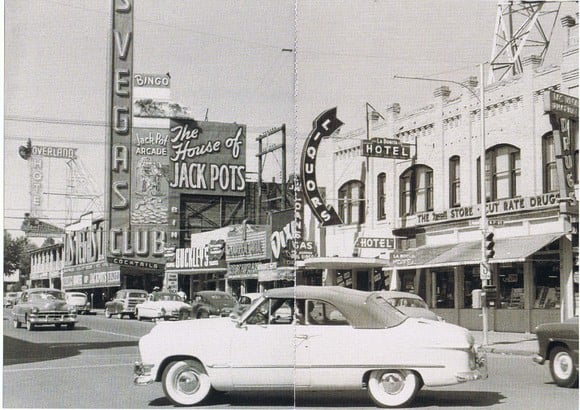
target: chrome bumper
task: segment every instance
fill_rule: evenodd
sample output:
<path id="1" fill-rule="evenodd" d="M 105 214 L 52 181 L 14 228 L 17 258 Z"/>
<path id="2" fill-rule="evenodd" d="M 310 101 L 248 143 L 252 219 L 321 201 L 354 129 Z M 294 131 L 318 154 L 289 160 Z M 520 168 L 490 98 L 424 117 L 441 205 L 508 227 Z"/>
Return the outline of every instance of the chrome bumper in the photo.
<path id="1" fill-rule="evenodd" d="M 455 377 L 459 383 L 478 380 L 484 380 L 488 378 L 487 357 L 485 352 L 476 350 L 475 357 L 475 369 L 469 372 L 465 372 L 457 373 Z"/>
<path id="2" fill-rule="evenodd" d="M 544 357 L 539 354 L 535 354 L 532 358 L 532 361 L 535 363 L 540 364 L 538 365 L 543 365 L 546 360 Z"/>
<path id="3" fill-rule="evenodd" d="M 134 363 L 133 371 L 134 375 L 134 384 L 142 386 L 152 384 L 155 380 L 152 371 L 153 365 L 146 365 L 138 361 Z"/>

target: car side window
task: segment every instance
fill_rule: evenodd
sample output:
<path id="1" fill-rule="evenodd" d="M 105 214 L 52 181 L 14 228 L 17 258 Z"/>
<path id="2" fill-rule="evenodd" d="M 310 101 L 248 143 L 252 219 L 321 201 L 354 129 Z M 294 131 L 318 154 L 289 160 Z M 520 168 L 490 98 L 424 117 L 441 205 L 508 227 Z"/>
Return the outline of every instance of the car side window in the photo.
<path id="1" fill-rule="evenodd" d="M 279 299 L 265 299 L 252 313 L 246 320 L 246 323 L 251 325 L 255 324 L 260 325 L 281 325 L 285 324 L 290 325 L 293 321 L 294 301 L 291 299 L 277 298 Z"/>
<path id="2" fill-rule="evenodd" d="M 307 300 L 306 305 L 305 324 L 312 325 L 349 325 L 349 323 L 341 312 L 331 304 L 323 301 L 311 300 Z"/>

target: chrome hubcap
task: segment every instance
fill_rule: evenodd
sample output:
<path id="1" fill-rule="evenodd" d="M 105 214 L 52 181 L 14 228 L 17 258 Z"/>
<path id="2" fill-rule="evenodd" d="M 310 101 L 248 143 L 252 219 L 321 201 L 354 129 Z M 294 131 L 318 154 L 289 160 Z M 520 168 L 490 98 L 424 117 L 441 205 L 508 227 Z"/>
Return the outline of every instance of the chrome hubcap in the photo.
<path id="1" fill-rule="evenodd" d="M 571 360 L 569 356 L 565 354 L 561 353 L 556 356 L 555 360 L 555 364 L 554 368 L 557 375 L 561 378 L 566 379 L 570 374 L 572 366 Z"/>
<path id="2" fill-rule="evenodd" d="M 405 382 L 404 378 L 400 374 L 394 373 L 386 373 L 381 376 L 380 382 L 384 390 L 387 394 L 394 395 L 399 393 L 403 390 Z"/>
<path id="3" fill-rule="evenodd" d="M 200 381 L 198 377 L 197 373 L 191 370 L 186 371 L 182 372 L 178 375 L 176 385 L 177 389 L 182 393 L 190 395 L 195 393 L 200 387 Z"/>

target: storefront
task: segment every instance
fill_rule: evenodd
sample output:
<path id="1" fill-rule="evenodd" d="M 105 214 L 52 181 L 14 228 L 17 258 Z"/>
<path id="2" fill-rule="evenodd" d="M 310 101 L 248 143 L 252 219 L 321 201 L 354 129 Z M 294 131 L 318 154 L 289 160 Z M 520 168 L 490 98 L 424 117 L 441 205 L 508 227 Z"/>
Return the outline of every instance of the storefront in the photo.
<path id="1" fill-rule="evenodd" d="M 497 293 L 490 308 L 489 323 L 490 330 L 502 331 L 531 332 L 540 323 L 559 321 L 567 311 L 578 311 L 578 288 L 572 263 L 572 243 L 570 238 L 560 233 L 553 233 L 501 238 L 495 241 L 496 254 L 491 260 L 491 283 L 497 287 Z M 423 297 L 434 311 L 449 322 L 475 330 L 482 330 L 481 310 L 473 299 L 474 291 L 482 288 L 479 267 L 481 255 L 481 241 L 470 241 L 451 245 L 433 247 L 423 246 L 406 252 L 415 254 L 408 265 L 400 263 L 392 271 L 396 278 L 400 290 L 416 293 Z"/>
<path id="2" fill-rule="evenodd" d="M 225 277 L 227 270 L 225 255 L 225 241 L 231 228 L 228 227 L 191 235 L 190 240 L 191 246 L 186 248 L 176 248 L 170 260 L 166 265 L 164 288 L 176 291 L 180 290 L 186 293 L 191 301 L 195 292 L 203 290 L 226 290 Z M 172 275 L 177 278 L 173 285 L 168 282 Z"/>
<path id="3" fill-rule="evenodd" d="M 257 225 L 244 224 L 232 226 L 226 240 L 226 258 L 227 264 L 226 285 L 226 289 L 233 294 L 238 296 L 247 293 L 260 292 L 265 289 L 258 284 L 259 272 L 259 268 L 262 264 L 271 262 L 271 253 L 268 239 L 269 227 L 264 225 Z"/>

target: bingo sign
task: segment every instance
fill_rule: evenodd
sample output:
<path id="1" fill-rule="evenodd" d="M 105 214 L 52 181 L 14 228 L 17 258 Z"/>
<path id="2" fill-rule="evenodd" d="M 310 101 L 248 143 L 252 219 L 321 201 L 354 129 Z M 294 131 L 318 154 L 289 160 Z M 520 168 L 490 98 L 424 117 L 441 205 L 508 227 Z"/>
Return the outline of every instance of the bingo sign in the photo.
<path id="1" fill-rule="evenodd" d="M 208 195 L 239 196 L 244 196 L 246 187 L 246 150 L 245 143 L 247 126 L 233 123 L 204 122 L 200 123 L 193 120 L 176 120 L 171 120 L 169 148 L 169 172 L 170 188 L 183 193 Z"/>

